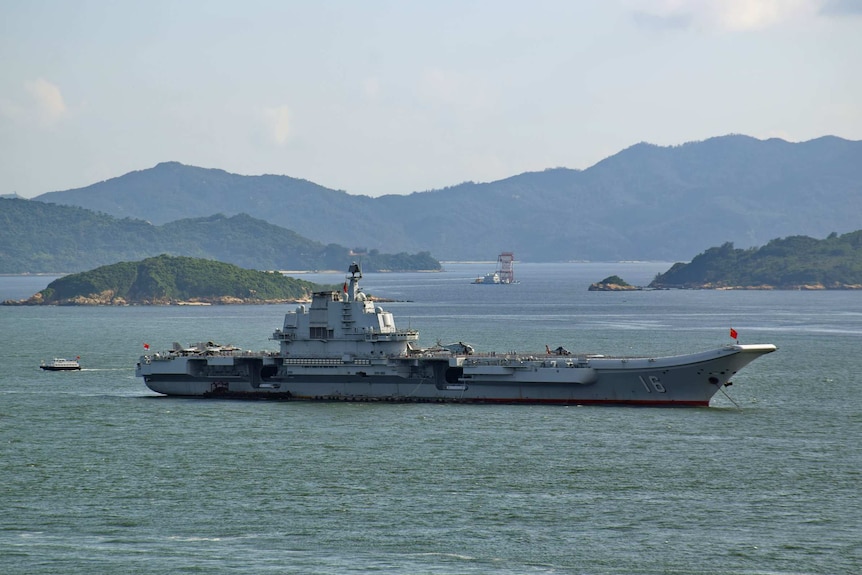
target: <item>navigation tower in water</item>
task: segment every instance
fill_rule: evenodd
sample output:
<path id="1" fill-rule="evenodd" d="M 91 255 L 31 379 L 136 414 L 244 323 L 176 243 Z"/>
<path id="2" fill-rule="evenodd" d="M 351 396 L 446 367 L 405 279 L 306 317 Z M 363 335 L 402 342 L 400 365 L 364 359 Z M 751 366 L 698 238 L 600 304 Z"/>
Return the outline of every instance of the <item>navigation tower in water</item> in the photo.
<path id="1" fill-rule="evenodd" d="M 514 256 L 513 252 L 503 252 L 498 257 L 500 283 L 505 284 L 510 284 L 515 283 L 514 270 Z"/>

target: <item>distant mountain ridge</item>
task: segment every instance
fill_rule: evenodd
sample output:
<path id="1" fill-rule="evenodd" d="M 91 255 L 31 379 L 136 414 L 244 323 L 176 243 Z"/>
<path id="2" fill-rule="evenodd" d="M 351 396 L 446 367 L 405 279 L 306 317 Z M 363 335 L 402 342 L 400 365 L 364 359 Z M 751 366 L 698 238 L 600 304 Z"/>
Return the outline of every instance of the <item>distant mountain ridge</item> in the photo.
<path id="1" fill-rule="evenodd" d="M 688 260 L 704 249 L 730 241 L 742 247 L 761 245 L 774 238 L 794 235 L 823 236 L 857 230 L 862 209 L 862 143 L 829 136 L 795 144 L 778 139 L 761 140 L 741 135 L 729 135 L 667 148 L 640 142 L 582 171 L 562 168 L 522 174 L 491 183 L 468 182 L 438 190 L 372 198 L 329 189 L 307 181 L 282 175 L 244 176 L 169 162 L 79 189 L 43 194 L 37 200 L 85 207 L 121 217 L 134 217 L 160 224 L 180 219 L 246 213 L 325 244 L 361 246 L 386 252 L 430 251 L 439 259 L 492 259 L 501 251 L 511 251 L 525 261 L 608 260 L 641 259 L 671 261 Z"/>

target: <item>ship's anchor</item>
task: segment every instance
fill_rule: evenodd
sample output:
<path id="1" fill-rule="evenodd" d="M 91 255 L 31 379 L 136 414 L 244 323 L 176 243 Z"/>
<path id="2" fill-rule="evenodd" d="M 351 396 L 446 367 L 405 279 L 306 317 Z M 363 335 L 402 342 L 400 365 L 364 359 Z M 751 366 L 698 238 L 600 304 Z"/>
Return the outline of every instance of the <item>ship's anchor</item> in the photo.
<path id="1" fill-rule="evenodd" d="M 729 381 L 726 385 L 719 388 L 721 391 L 729 401 L 735 405 L 737 409 L 741 410 L 741 408 L 739 404 L 732 398 L 729 395 L 725 390 L 724 387 L 725 387 L 731 383 Z"/>

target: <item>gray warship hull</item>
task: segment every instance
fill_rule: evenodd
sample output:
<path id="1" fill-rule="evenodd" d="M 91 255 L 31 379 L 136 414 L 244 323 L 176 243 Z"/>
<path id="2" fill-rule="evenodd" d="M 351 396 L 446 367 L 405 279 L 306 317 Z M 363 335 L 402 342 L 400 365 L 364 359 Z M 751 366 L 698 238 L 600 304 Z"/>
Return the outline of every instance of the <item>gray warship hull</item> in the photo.
<path id="1" fill-rule="evenodd" d="M 359 269 L 354 265 L 342 292 L 316 292 L 309 310 L 304 305 L 285 315 L 284 325 L 271 336 L 280 343 L 280 351 L 253 352 L 202 344 L 141 356 L 135 371 L 152 391 L 170 396 L 338 401 L 426 402 L 524 404 L 612 404 L 666 406 L 708 406 L 711 398 L 750 362 L 777 349 L 773 344 L 732 344 L 708 351 L 665 357 L 608 357 L 603 355 L 558 353 L 520 354 L 475 353 L 470 345 L 460 343 L 428 349 L 415 348 L 418 331 L 396 329 L 392 314 L 374 306 L 358 289 Z"/>
<path id="2" fill-rule="evenodd" d="M 246 354 L 169 358 L 143 357 L 137 373 L 151 390 L 165 395 L 182 396 L 340 401 L 431 402 L 534 404 L 601 404 L 707 406 L 714 395 L 741 369 L 759 356 L 776 350 L 773 345 L 730 345 L 712 351 L 662 358 L 618 358 L 598 357 L 568 358 L 528 356 L 480 357 L 476 356 L 400 358 L 361 362 L 335 358 L 286 358 L 275 355 Z"/>

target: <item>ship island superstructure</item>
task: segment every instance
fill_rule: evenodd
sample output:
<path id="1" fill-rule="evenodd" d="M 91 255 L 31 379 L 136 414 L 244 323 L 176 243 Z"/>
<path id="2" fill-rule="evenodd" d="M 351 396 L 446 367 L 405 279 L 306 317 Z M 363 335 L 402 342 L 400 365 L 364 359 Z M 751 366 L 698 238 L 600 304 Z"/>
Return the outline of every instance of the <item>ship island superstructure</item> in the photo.
<path id="1" fill-rule="evenodd" d="M 361 268 L 353 263 L 341 290 L 315 292 L 309 305 L 304 304 L 285 314 L 283 325 L 270 338 L 279 343 L 279 351 L 253 352 L 209 343 L 183 348 L 177 344 L 169 351 L 143 355 L 135 371 L 152 391 L 166 395 L 235 398 L 266 398 L 291 400 L 561 404 L 610 404 L 704 406 L 741 369 L 759 356 L 776 351 L 773 344 L 734 344 L 708 351 L 669 357 L 610 357 L 594 354 L 571 354 L 562 347 L 539 354 L 505 353 L 479 353 L 463 342 L 426 349 L 418 347 L 418 330 L 397 328 L 393 314 L 376 305 L 360 288 Z"/>

